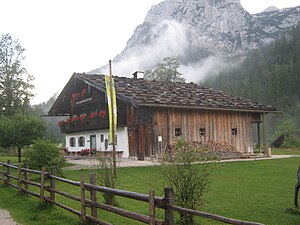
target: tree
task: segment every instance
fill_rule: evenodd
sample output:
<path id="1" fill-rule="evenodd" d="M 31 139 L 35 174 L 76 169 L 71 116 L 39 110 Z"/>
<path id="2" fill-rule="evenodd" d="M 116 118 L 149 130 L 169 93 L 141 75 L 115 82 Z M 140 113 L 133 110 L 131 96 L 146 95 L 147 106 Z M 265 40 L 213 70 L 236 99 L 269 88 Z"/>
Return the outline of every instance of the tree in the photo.
<path id="1" fill-rule="evenodd" d="M 297 137 L 297 129 L 295 120 L 291 118 L 286 118 L 288 119 L 283 120 L 278 126 L 276 130 L 276 135 L 278 136 L 283 135 L 284 137 L 284 141 L 283 146 L 286 147 L 295 147 L 299 146 L 299 141 Z"/>
<path id="2" fill-rule="evenodd" d="M 40 138 L 43 138 L 45 134 L 46 128 L 44 121 L 40 118 L 35 116 L 19 114 L 16 114 L 10 117 L 4 116 L 0 116 L 0 146 L 5 148 L 12 147 L 16 147 L 18 150 L 18 161 L 21 162 L 21 148 L 27 146 L 31 145 L 34 141 Z"/>
<path id="3" fill-rule="evenodd" d="M 182 76 L 182 75 L 178 70 L 180 64 L 179 63 L 175 58 L 171 57 L 167 57 L 162 60 L 165 62 L 161 63 L 158 63 L 156 68 L 153 70 L 146 70 L 145 73 L 145 79 L 152 80 L 162 81 L 173 82 L 185 82 L 185 80 Z"/>
<path id="4" fill-rule="evenodd" d="M 25 50 L 19 43 L 18 40 L 13 39 L 10 34 L 6 34 L 1 36 L 0 43 L 0 115 L 12 115 L 23 111 L 29 104 L 30 98 L 34 96 L 30 91 L 34 87 L 31 83 L 33 80 L 33 76 L 29 75 L 26 70 L 22 65 L 23 61 L 25 58 L 23 54 Z"/>

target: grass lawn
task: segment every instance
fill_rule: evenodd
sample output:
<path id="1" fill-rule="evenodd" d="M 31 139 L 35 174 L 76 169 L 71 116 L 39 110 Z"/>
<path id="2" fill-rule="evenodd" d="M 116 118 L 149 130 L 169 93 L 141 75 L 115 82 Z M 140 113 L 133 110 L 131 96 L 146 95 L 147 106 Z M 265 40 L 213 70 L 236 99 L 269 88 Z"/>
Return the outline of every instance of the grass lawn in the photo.
<path id="1" fill-rule="evenodd" d="M 12 164 L 18 163 L 18 157 L 10 156 L 0 156 L 0 161 L 3 162 L 7 163 L 8 159 L 9 161 L 10 159 Z"/>
<path id="2" fill-rule="evenodd" d="M 211 183 L 208 191 L 205 195 L 206 203 L 202 211 L 218 214 L 224 216 L 242 220 L 253 221 L 271 225 L 296 225 L 300 224 L 300 213 L 291 213 L 288 209 L 293 208 L 293 202 L 294 186 L 297 180 L 296 175 L 297 169 L 300 164 L 300 158 L 292 158 L 288 159 L 284 159 L 244 162 L 221 163 L 211 177 Z M 48 224 L 58 224 L 62 225 L 67 224 L 80 224 L 78 217 L 74 216 L 70 213 L 56 207 L 44 210 L 39 210 L 37 198 L 17 194 L 16 189 L 0 186 L 0 207 L 9 210 L 14 218 L 23 225 Z M 148 193 L 150 189 L 155 189 L 157 195 L 162 196 L 163 182 L 159 177 L 159 167 L 134 167 L 130 168 L 118 168 L 118 188 L 143 193 Z M 149 205 L 122 198 L 117 199 L 122 208 L 131 210 L 147 214 Z M 115 224 L 139 224 L 112 214 L 100 211 L 100 217 L 108 222 Z M 88 170 L 72 171 L 66 170 L 64 175 L 68 178 L 74 180 L 79 180 L 80 174 L 84 174 L 87 181 L 89 173 L 96 171 Z M 61 183 L 57 183 L 58 189 L 67 191 L 74 194 L 78 195 L 79 190 Z M 58 200 L 79 210 L 79 204 L 61 197 L 57 196 Z M 221 224 L 216 222 L 209 220 L 200 219 L 201 224 Z M 158 211 L 157 216 L 163 218 L 163 211 Z"/>
<path id="3" fill-rule="evenodd" d="M 298 148 L 272 148 L 272 154 L 275 155 L 300 155 L 300 149 Z"/>

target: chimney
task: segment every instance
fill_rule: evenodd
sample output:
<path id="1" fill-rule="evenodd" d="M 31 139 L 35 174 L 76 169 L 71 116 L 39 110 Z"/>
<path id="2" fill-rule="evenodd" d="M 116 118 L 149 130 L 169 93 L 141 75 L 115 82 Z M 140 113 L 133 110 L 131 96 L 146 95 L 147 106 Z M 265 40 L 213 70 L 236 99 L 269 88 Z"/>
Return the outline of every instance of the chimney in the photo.
<path id="1" fill-rule="evenodd" d="M 143 79 L 144 77 L 144 72 L 142 71 L 137 71 L 132 74 L 133 76 L 133 78 L 138 79 Z"/>

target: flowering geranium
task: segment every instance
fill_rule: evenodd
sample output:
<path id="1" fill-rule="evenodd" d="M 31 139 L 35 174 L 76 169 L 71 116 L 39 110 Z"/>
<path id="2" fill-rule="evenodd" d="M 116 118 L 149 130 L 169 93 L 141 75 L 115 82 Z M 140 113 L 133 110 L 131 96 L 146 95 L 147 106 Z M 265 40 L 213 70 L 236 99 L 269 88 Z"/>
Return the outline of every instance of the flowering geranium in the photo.
<path id="1" fill-rule="evenodd" d="M 81 123 L 85 123 L 87 120 L 88 119 L 86 114 L 81 114 L 79 117 L 79 121 L 80 119 Z"/>
<path id="2" fill-rule="evenodd" d="M 69 116 L 66 121 L 66 124 L 69 125 L 71 120 Z"/>
<path id="3" fill-rule="evenodd" d="M 75 114 L 72 118 L 72 122 L 75 122 L 80 121 L 80 117 L 76 115 Z"/>
<path id="4" fill-rule="evenodd" d="M 107 114 L 105 110 L 104 112 L 103 110 L 99 112 L 99 116 L 100 118 L 104 118 L 106 115 Z"/>
<path id="5" fill-rule="evenodd" d="M 73 117 L 69 117 L 65 120 L 67 121 L 59 121 L 57 125 L 60 127 L 62 127 L 66 125 L 72 125 L 72 124 L 76 125 L 80 124 L 84 124 L 89 121 L 91 121 L 97 118 L 105 118 L 107 116 L 107 112 L 103 110 L 102 109 L 99 113 L 97 112 L 92 113 L 89 115 L 88 115 L 85 113 L 78 116 L 79 115 L 74 115 Z"/>
<path id="6" fill-rule="evenodd" d="M 80 155 L 83 156 L 88 156 L 90 152 L 90 149 L 83 149 L 80 151 Z"/>
<path id="7" fill-rule="evenodd" d="M 62 120 L 63 121 L 59 121 L 57 125 L 60 127 L 63 127 L 66 123 L 66 122 Z"/>
<path id="8" fill-rule="evenodd" d="M 83 149 L 80 151 L 80 155 L 82 156 L 95 155 L 97 152 L 96 148 L 90 148 L 92 149 L 85 148 L 87 149 Z"/>
<path id="9" fill-rule="evenodd" d="M 92 113 L 88 116 L 89 119 L 93 119 L 97 117 L 98 115 L 98 113 L 96 112 Z"/>

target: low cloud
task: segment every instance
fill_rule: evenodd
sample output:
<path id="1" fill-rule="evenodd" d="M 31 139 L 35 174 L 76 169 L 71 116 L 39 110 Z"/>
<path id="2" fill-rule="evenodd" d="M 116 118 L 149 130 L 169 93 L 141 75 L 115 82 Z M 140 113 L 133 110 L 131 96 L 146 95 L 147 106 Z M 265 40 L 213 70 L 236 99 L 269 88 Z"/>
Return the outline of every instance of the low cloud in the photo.
<path id="1" fill-rule="evenodd" d="M 162 62 L 164 57 L 188 58 L 186 54 L 189 54 L 189 43 L 187 37 L 185 28 L 180 24 L 175 21 L 166 20 L 151 28 L 150 32 L 151 38 L 150 44 L 139 45 L 133 49 L 130 49 L 122 55 L 122 59 L 116 62 L 113 62 L 113 74 L 120 76 L 131 76 L 132 73 L 136 71 L 144 71 L 148 69 L 153 69 L 157 64 Z M 179 70 L 187 82 L 193 82 L 197 83 L 203 80 L 208 76 L 213 76 L 218 74 L 225 69 L 239 65 L 239 62 L 229 62 L 229 60 L 218 56 L 210 56 L 197 62 L 183 64 L 181 63 Z M 106 73 L 108 70 L 107 66 L 101 68 L 101 73 Z"/>
<path id="2" fill-rule="evenodd" d="M 181 65 L 179 70 L 183 75 L 187 82 L 198 82 L 208 76 L 216 75 L 217 74 L 227 66 L 227 61 L 223 58 L 218 57 L 214 56 L 209 56 L 209 57 L 195 63 L 185 65 Z"/>
<path id="3" fill-rule="evenodd" d="M 130 52 L 126 52 L 126 54 L 123 58 L 127 60 L 122 60 L 118 62 L 113 62 L 113 74 L 120 75 L 130 75 L 137 70 L 144 70 L 155 67 L 154 66 L 163 60 L 163 58 L 170 56 L 175 57 L 181 57 L 185 54 L 188 43 L 185 30 L 183 26 L 178 23 L 174 21 L 164 21 L 152 28 L 151 33 L 154 40 L 150 44 L 139 46 Z M 106 67 L 103 71 L 107 71 Z"/>
<path id="4" fill-rule="evenodd" d="M 228 59 L 216 56 L 210 56 L 198 62 L 180 66 L 179 70 L 183 75 L 187 82 L 198 82 L 203 80 L 207 77 L 209 76 L 213 76 L 217 75 L 221 72 L 228 69 L 232 69 L 239 66 L 240 64 L 244 59 L 242 56 L 239 60 L 237 60 L 233 61 Z"/>

